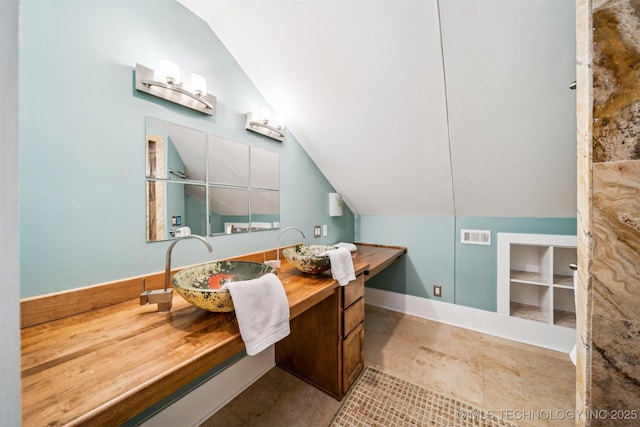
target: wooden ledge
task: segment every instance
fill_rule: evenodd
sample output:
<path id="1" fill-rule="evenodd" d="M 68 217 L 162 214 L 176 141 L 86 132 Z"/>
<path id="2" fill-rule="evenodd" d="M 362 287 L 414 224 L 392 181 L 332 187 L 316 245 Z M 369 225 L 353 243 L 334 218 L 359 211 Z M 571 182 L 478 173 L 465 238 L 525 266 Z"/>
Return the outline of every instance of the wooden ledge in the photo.
<path id="1" fill-rule="evenodd" d="M 138 297 L 142 290 L 143 280 L 147 290 L 162 289 L 164 285 L 164 271 L 162 271 L 106 283 L 27 298 L 21 300 L 21 327 L 24 328 L 91 311 L 121 303 Z M 243 255 L 228 259 L 261 262 L 265 259 L 276 259 L 276 251 L 272 249 Z M 181 267 L 170 270 L 172 275 L 184 268 L 189 267 Z M 206 261 L 213 262 L 218 260 Z"/>

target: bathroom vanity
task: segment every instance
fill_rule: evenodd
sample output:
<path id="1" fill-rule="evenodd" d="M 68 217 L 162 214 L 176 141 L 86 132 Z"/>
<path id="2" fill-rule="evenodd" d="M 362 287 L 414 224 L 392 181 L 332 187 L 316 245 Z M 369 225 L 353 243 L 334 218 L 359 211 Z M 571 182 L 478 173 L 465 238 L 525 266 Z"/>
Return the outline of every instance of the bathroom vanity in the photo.
<path id="1" fill-rule="evenodd" d="M 364 315 L 365 311 L 364 296 L 365 272 L 357 275 L 356 279 L 345 286 L 337 288 L 330 296 L 291 321 L 291 334 L 276 344 L 276 365 L 299 377 L 338 399 L 343 397 L 364 367 Z"/>
<path id="2" fill-rule="evenodd" d="M 175 294 L 171 312 L 159 313 L 150 305 L 139 305 L 138 295 L 144 280 L 148 289 L 163 287 L 163 273 L 108 284 L 22 300 L 22 407 L 23 425 L 117 425 L 136 415 L 200 377 L 244 349 L 234 313 L 207 313 L 191 305 Z M 328 274 L 312 275 L 301 273 L 284 260 L 278 274 L 289 300 L 291 321 L 291 335 L 276 344 L 276 363 L 339 399 L 344 395 L 362 368 L 364 361 L 364 282 L 405 254 L 407 248 L 359 244 L 353 258 L 357 279 L 343 288 Z M 272 260 L 276 250 L 235 257 L 231 259 L 263 262 L 264 256 Z"/>

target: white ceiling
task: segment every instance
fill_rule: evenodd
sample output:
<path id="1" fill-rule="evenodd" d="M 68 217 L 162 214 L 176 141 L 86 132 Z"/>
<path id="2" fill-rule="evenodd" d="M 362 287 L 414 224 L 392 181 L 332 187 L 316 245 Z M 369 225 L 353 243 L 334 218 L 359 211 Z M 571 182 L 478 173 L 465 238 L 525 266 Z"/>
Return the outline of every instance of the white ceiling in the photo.
<path id="1" fill-rule="evenodd" d="M 277 113 L 285 118 L 287 127 L 355 213 L 375 215 L 482 216 L 575 216 L 575 94 L 567 88 L 575 78 L 575 19 L 574 0 L 232 0 L 178 0 L 207 22 Z"/>

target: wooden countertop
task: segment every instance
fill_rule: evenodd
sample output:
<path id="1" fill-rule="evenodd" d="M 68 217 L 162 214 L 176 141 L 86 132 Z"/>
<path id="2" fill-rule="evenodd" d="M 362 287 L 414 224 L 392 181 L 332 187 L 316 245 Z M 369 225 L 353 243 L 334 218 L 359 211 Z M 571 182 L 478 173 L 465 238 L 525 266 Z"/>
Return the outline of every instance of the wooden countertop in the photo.
<path id="1" fill-rule="evenodd" d="M 123 422 L 206 373 L 221 363 L 244 349 L 234 313 L 210 313 L 194 307 L 174 293 L 172 310 L 167 313 L 158 313 L 155 305 L 139 305 L 138 298 L 40 324 L 23 328 L 21 335 L 22 361 L 22 414 L 24 426 L 91 425 L 115 425 Z M 293 318 L 332 294 L 337 285 L 328 272 L 318 275 L 308 275 L 298 271 L 284 260 L 278 274 L 284 286 Z M 356 274 L 368 273 L 370 278 L 405 253 L 407 248 L 371 245 L 358 243 L 358 250 L 353 257 Z M 233 258 L 238 259 L 251 259 L 255 256 Z"/>

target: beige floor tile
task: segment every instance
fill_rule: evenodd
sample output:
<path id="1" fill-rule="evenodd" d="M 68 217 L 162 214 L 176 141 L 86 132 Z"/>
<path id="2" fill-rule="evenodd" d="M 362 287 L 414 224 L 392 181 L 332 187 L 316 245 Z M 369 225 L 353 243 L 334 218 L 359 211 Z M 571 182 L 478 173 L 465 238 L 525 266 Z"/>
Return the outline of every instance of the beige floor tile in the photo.
<path id="1" fill-rule="evenodd" d="M 514 355 L 520 376 L 524 378 L 532 378 L 560 388 L 568 388 L 575 385 L 576 377 L 576 369 L 566 354 L 557 352 L 552 352 L 548 350 L 535 352 L 535 357 L 531 356 L 532 351 L 525 348 L 515 348 Z M 565 357 L 559 357 L 560 354 Z"/>
<path id="2" fill-rule="evenodd" d="M 471 331 L 378 308 L 367 306 L 365 318 L 365 363 L 377 366 L 390 373 L 444 394 L 453 396 L 486 409 L 494 410 L 498 416 L 501 409 L 505 418 L 524 426 L 556 426 L 573 425 L 573 420 L 541 419 L 551 414 L 557 418 L 575 406 L 575 369 L 566 354 L 523 344 Z M 327 426 L 339 409 L 340 402 L 278 368 L 274 368 L 207 421 L 202 426 L 302 426 L 306 427 Z"/>
<path id="3" fill-rule="evenodd" d="M 450 345 L 452 333 L 455 328 L 448 325 L 432 321 L 421 319 L 411 316 L 405 316 L 399 321 L 393 335 L 403 339 L 415 346 L 429 348 L 444 353 L 448 353 Z"/>
<path id="4" fill-rule="evenodd" d="M 256 426 L 273 427 L 290 426 L 320 426 L 329 424 L 339 409 L 340 403 L 333 398 L 318 390 L 292 375 L 278 368 L 273 368 L 259 380 L 238 396 L 221 410 L 206 421 L 202 426 L 206 427 L 223 426 Z"/>
<path id="5" fill-rule="evenodd" d="M 516 422 L 522 425 L 531 425 L 535 426 L 546 425 L 562 426 L 575 424 L 573 420 L 565 418 L 565 414 L 572 411 L 575 407 L 574 401 L 562 390 L 531 378 L 524 378 L 500 369 L 487 369 L 483 372 L 484 384 L 485 407 L 494 411 L 498 414 L 504 415 L 507 420 Z"/>
<path id="6" fill-rule="evenodd" d="M 411 368 L 410 377 L 415 383 L 439 392 L 457 397 L 463 400 L 484 407 L 484 398 L 482 374 L 481 368 L 473 362 L 465 361 L 425 347 L 421 347 Z"/>
<path id="7" fill-rule="evenodd" d="M 509 341 L 509 344 L 515 349 L 519 349 L 524 351 L 527 353 L 533 352 L 537 355 L 545 355 L 552 358 L 562 361 L 570 361 L 569 355 L 567 353 L 555 351 L 553 350 L 535 346 L 527 344 L 514 341 Z"/>
<path id="8" fill-rule="evenodd" d="M 508 340 L 464 329 L 459 328 L 453 332 L 451 337 L 449 354 L 454 357 L 467 361 L 473 362 L 483 368 L 489 367 L 508 371 L 516 375 L 518 374 L 518 364 L 513 349 Z"/>
<path id="9" fill-rule="evenodd" d="M 386 337 L 377 337 L 373 336 L 367 331 L 365 331 L 365 358 L 368 363 L 374 365 L 391 374 L 396 375 L 405 376 L 409 375 L 410 369 L 418 351 L 417 347 L 409 343 L 405 340 L 394 336 Z"/>
<path id="10" fill-rule="evenodd" d="M 220 426 L 231 427 L 243 427 L 248 425 L 247 422 L 234 413 L 229 406 L 226 406 L 216 413 L 201 425 L 201 427 L 216 427 Z"/>

